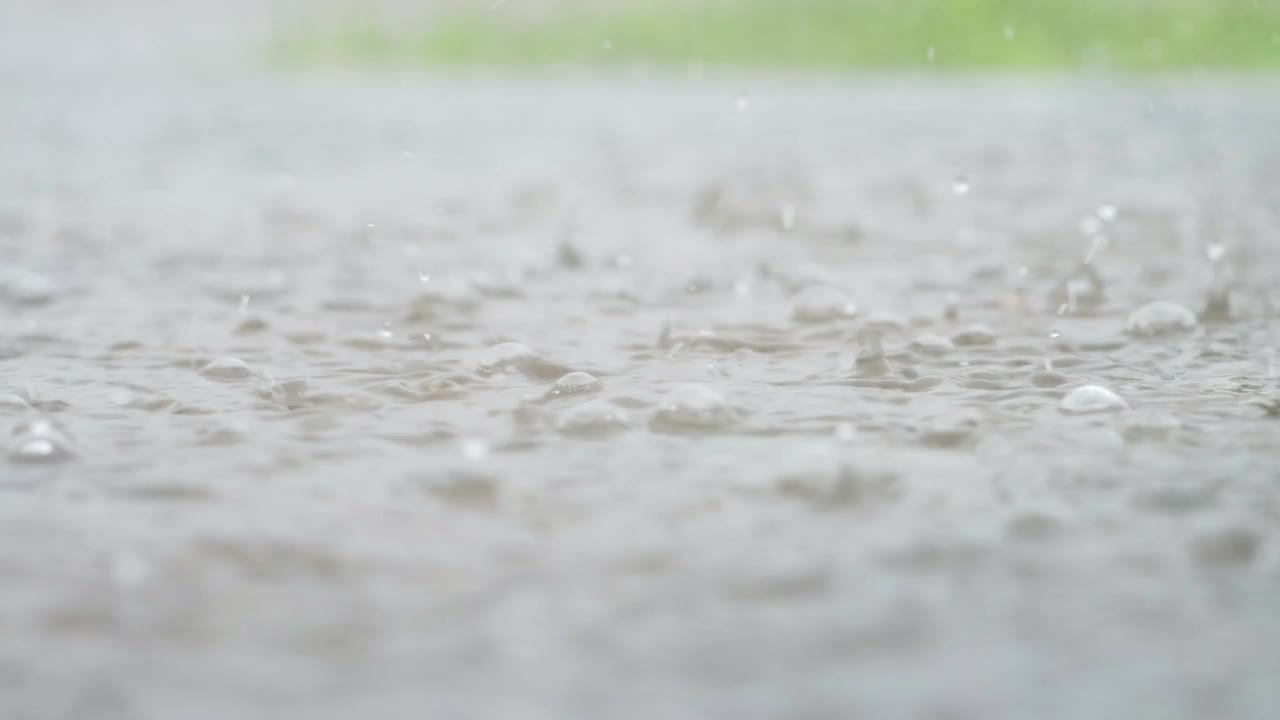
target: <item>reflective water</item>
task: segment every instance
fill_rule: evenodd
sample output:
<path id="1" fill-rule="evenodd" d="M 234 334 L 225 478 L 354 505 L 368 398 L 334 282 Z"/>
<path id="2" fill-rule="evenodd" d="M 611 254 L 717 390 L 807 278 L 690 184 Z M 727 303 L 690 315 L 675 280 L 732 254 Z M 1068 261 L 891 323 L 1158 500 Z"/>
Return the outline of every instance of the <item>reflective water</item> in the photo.
<path id="1" fill-rule="evenodd" d="M 1264 81 L 1089 83 L 658 79 L 525 81 L 336 76 L 281 78 L 227 72 L 200 80 L 136 74 L 99 84 L 5 75 L 6 112 L 0 114 L 0 416 L 8 427 L 1 469 L 0 707 L 5 717 L 215 717 L 1268 718 L 1280 715 L 1280 495 L 1276 304 L 1280 260 L 1280 93 Z"/>

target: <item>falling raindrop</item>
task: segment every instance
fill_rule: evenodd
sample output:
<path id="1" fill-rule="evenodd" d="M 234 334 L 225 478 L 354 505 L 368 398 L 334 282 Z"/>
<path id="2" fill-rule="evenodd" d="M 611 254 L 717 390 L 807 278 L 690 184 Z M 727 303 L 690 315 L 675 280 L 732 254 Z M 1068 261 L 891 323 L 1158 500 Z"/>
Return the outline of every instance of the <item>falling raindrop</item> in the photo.
<path id="1" fill-rule="evenodd" d="M 967 178 L 963 175 L 954 177 L 952 184 L 953 193 L 958 196 L 963 196 L 969 193 L 971 187 Z"/>
<path id="2" fill-rule="evenodd" d="M 926 54 L 926 58 L 928 62 L 933 62 L 936 57 L 936 48 L 931 46 L 927 48 Z"/>
<path id="3" fill-rule="evenodd" d="M 1106 222 L 1113 222 L 1118 216 L 1118 209 L 1115 205 L 1107 204 L 1103 204 L 1098 207 L 1096 211 L 1097 216 L 1102 220 Z"/>
<path id="4" fill-rule="evenodd" d="M 1225 256 L 1226 252 L 1226 248 L 1225 244 L 1218 242 L 1214 242 L 1206 245 L 1206 256 L 1211 263 L 1218 264 Z"/>
<path id="5" fill-rule="evenodd" d="M 740 113 L 748 111 L 750 108 L 751 102 L 749 97 L 744 94 L 738 96 L 735 100 L 734 106 L 736 111 Z"/>

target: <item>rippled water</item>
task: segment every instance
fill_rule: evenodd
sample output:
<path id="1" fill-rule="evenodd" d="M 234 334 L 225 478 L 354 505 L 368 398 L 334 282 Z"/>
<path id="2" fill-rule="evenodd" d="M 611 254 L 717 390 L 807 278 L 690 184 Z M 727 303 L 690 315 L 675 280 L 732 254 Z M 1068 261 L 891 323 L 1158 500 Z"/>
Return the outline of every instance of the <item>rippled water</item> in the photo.
<path id="1" fill-rule="evenodd" d="M 1 465 L 0 707 L 11 718 L 152 717 L 817 718 L 1270 718 L 1280 715 L 1280 495 L 1276 304 L 1280 261 L 1280 94 L 1267 81 L 1128 84 L 864 80 L 278 78 L 230 73 L 201 79 L 133 76 L 102 85 L 8 76 L 0 128 L 0 415 L 11 430 Z"/>

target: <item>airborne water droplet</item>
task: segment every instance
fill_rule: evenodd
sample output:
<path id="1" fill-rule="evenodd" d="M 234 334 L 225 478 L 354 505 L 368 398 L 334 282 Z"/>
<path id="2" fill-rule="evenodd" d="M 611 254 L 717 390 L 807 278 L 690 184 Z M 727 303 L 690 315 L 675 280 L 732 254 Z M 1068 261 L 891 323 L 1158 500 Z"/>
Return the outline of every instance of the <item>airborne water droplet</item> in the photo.
<path id="1" fill-rule="evenodd" d="M 1217 263 L 1222 260 L 1226 253 L 1226 246 L 1222 243 L 1214 242 L 1206 246 L 1206 256 L 1211 263 Z"/>
<path id="2" fill-rule="evenodd" d="M 963 176 L 956 176 L 953 180 L 952 187 L 953 193 L 958 196 L 966 195 L 970 190 L 970 184 L 967 178 Z"/>

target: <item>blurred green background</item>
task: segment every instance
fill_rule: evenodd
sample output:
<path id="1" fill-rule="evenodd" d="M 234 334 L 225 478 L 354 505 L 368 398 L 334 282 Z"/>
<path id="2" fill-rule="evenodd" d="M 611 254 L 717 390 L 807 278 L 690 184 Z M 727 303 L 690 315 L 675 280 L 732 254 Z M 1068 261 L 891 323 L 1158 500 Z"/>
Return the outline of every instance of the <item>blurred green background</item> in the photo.
<path id="1" fill-rule="evenodd" d="M 548 0 L 530 5 L 513 0 L 480 0 L 387 13 L 363 7 L 295 24 L 277 38 L 271 52 L 276 61 L 293 66 L 325 64 L 449 68 L 486 67 L 532 69 L 643 64 L 676 67 L 823 70 L 917 70 L 1038 71 L 1105 70 L 1144 72 L 1203 70 L 1256 70 L 1280 67 L 1280 0 L 599 0 Z"/>

